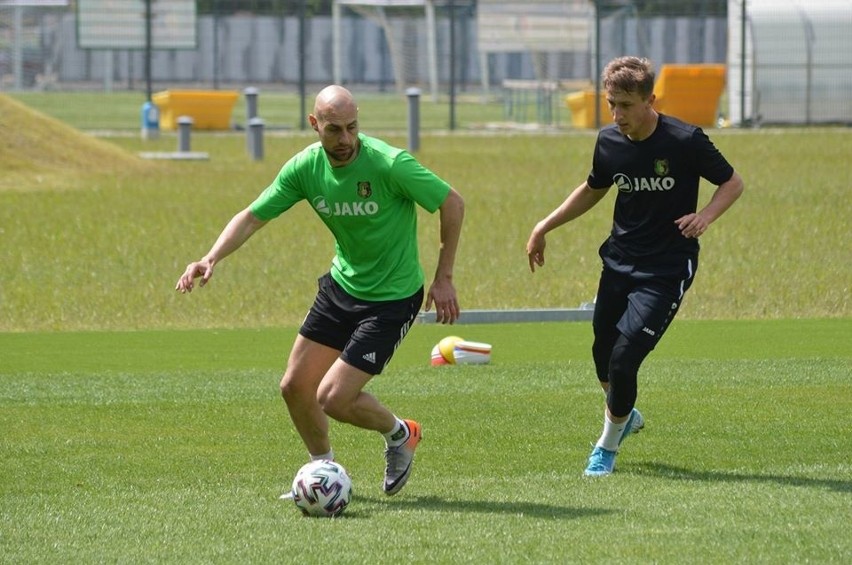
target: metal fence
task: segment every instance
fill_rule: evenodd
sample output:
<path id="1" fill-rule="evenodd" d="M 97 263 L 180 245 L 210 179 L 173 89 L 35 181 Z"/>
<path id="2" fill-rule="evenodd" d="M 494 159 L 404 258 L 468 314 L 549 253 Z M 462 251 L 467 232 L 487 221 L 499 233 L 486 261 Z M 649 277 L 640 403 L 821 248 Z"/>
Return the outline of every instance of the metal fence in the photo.
<path id="1" fill-rule="evenodd" d="M 510 109 L 520 96 L 539 111 L 505 116 L 510 121 L 556 122 L 566 93 L 593 84 L 602 64 L 615 55 L 636 54 L 649 57 L 656 65 L 715 63 L 726 65 L 728 87 L 719 110 L 720 118 L 734 124 L 852 122 L 849 93 L 852 79 L 852 35 L 842 29 L 852 29 L 852 0 L 690 0 L 572 0 L 448 2 L 423 1 L 434 9 L 434 24 L 429 26 L 424 6 L 360 7 L 349 2 L 341 7 L 339 22 L 322 10 L 302 20 L 291 10 L 282 16 L 247 12 L 197 13 L 195 48 L 161 49 L 155 43 L 148 59 L 143 48 L 86 49 L 79 46 L 79 1 L 63 6 L 29 6 L 24 0 L 0 0 L 0 90 L 144 90 L 148 60 L 151 80 L 160 88 L 188 87 L 213 89 L 253 85 L 271 89 L 296 89 L 302 80 L 313 86 L 338 82 L 378 91 L 397 91 L 414 85 L 434 92 L 444 102 L 451 91 L 472 94 Z M 142 0 L 124 0 L 125 5 L 144 5 Z"/>

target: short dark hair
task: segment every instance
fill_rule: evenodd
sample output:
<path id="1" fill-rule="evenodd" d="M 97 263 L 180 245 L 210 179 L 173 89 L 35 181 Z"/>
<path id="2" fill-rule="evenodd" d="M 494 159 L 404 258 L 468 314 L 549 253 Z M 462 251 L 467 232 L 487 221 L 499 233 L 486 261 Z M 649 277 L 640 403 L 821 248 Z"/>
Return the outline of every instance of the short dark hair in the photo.
<path id="1" fill-rule="evenodd" d="M 611 60 L 606 66 L 602 74 L 602 83 L 605 91 L 623 91 L 629 93 L 637 92 L 644 101 L 653 93 L 655 75 L 652 64 L 648 59 L 632 56 L 625 56 Z"/>

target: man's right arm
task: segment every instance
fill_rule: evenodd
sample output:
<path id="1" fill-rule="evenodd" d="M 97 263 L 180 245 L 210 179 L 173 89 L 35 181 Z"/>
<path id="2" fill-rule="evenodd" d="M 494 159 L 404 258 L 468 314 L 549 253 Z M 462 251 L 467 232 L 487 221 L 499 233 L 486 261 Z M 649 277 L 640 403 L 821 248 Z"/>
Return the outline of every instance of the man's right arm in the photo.
<path id="1" fill-rule="evenodd" d="M 204 286 L 212 276 L 214 267 L 217 263 L 238 249 L 258 230 L 268 222 L 260 220 L 251 212 L 250 208 L 246 208 L 234 216 L 225 227 L 208 253 L 200 260 L 189 264 L 184 273 L 179 279 L 176 285 L 176 290 L 183 293 L 192 291 L 195 278 L 201 277 L 199 285 Z"/>
<path id="2" fill-rule="evenodd" d="M 585 181 L 573 191 L 560 206 L 555 209 L 547 216 L 536 224 L 531 233 L 526 248 L 529 260 L 530 270 L 534 272 L 536 266 L 544 266 L 544 251 L 546 244 L 545 235 L 554 229 L 582 215 L 596 205 L 607 193 L 609 189 L 592 189 Z"/>

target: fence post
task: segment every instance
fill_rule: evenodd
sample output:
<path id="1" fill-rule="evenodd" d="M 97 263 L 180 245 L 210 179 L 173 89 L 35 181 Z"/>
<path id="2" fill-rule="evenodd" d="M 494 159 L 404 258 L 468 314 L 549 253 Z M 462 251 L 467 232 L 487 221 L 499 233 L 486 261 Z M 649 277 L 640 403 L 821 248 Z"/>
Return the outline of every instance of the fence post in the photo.
<path id="1" fill-rule="evenodd" d="M 410 88 L 405 91 L 408 98 L 408 148 L 411 153 L 416 152 L 419 148 L 419 140 L 420 118 L 419 106 L 421 91 L 417 88 Z"/>
<path id="2" fill-rule="evenodd" d="M 259 161 L 263 159 L 264 155 L 263 141 L 264 127 L 264 123 L 262 119 L 258 117 L 253 117 L 249 122 L 248 134 L 249 146 L 249 152 L 253 160 Z"/>
<path id="3" fill-rule="evenodd" d="M 246 150 L 250 155 L 252 152 L 252 141 L 250 127 L 251 121 L 258 116 L 258 96 L 259 92 L 256 87 L 248 87 L 243 90 L 246 103 Z"/>
<path id="4" fill-rule="evenodd" d="M 177 121 L 179 126 L 178 137 L 178 152 L 190 152 L 190 137 L 193 120 L 190 116 L 180 116 Z"/>
<path id="5" fill-rule="evenodd" d="M 248 87 L 244 89 L 244 93 L 246 100 L 247 123 L 253 118 L 258 117 L 258 100 L 259 90 L 255 87 Z"/>

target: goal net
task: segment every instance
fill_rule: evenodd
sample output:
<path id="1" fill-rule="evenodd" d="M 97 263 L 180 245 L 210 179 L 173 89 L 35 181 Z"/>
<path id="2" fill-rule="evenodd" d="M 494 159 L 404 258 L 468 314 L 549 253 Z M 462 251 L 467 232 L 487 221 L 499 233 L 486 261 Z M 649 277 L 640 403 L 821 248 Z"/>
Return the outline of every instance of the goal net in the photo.
<path id="1" fill-rule="evenodd" d="M 409 87 L 428 87 L 433 99 L 437 99 L 438 89 L 435 13 L 433 0 L 334 0 L 332 13 L 334 30 L 334 79 L 337 84 L 343 83 L 343 53 L 340 21 L 346 9 L 376 24 L 382 31 L 389 56 L 396 90 L 402 94 Z"/>

